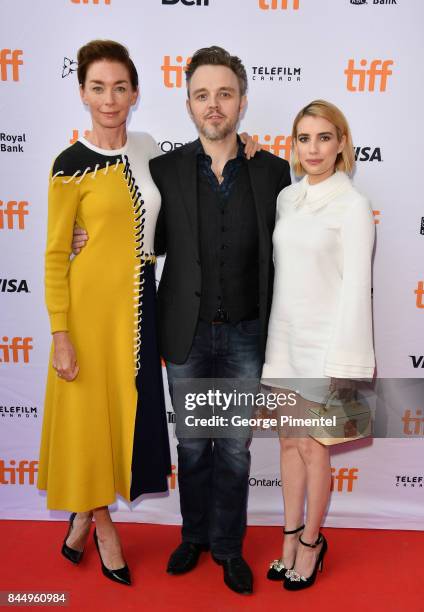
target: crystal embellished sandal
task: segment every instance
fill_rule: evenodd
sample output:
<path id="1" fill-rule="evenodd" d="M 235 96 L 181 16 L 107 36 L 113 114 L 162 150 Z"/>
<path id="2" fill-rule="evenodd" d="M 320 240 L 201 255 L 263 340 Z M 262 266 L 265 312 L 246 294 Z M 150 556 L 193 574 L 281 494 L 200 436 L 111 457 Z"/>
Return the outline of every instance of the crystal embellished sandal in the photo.
<path id="1" fill-rule="evenodd" d="M 315 581 L 318 569 L 322 572 L 324 556 L 326 554 L 328 547 L 325 537 L 320 533 L 316 542 L 312 544 L 305 543 L 299 536 L 299 542 L 303 545 L 310 548 L 315 548 L 322 543 L 322 547 L 317 557 L 314 569 L 311 575 L 307 578 L 301 575 L 292 569 L 287 571 L 283 585 L 285 589 L 293 591 L 307 588 L 313 585 Z"/>
<path id="2" fill-rule="evenodd" d="M 285 566 L 281 558 L 275 560 L 271 562 L 267 575 L 267 579 L 274 581 L 280 581 L 284 580 L 285 572 L 289 569 L 285 567 Z M 304 524 L 298 528 L 294 530 L 287 531 L 283 528 L 283 534 L 288 535 L 295 534 L 304 529 Z"/>

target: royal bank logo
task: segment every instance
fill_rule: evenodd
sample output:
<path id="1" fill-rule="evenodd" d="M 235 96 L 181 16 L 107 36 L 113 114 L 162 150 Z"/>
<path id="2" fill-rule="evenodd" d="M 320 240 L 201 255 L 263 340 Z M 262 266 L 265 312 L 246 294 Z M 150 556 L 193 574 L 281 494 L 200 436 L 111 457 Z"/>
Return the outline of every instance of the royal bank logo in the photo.
<path id="1" fill-rule="evenodd" d="M 362 92 L 366 91 L 371 92 L 385 92 L 387 88 L 388 80 L 393 73 L 389 68 L 394 65 L 393 60 L 388 60 L 374 59 L 368 64 L 368 59 L 361 59 L 358 66 L 354 59 L 350 58 L 347 67 L 344 71 L 346 78 L 346 86 L 348 91 L 353 92 Z"/>
<path id="2" fill-rule="evenodd" d="M 0 279 L 0 293 L 20 293 L 22 292 L 27 293 L 31 292 L 29 290 L 27 281 L 24 279 L 20 280 L 16 279 Z"/>
<path id="3" fill-rule="evenodd" d="M 262 149 L 288 160 L 290 159 L 291 150 L 292 138 L 291 136 L 281 135 L 272 136 L 266 133 L 263 137 L 256 134 L 251 137 L 261 145 Z"/>
<path id="4" fill-rule="evenodd" d="M 191 57 L 184 58 L 182 55 L 177 55 L 174 60 L 170 55 L 164 55 L 163 62 L 161 68 L 163 75 L 163 82 L 165 87 L 170 88 L 182 88 L 184 81 L 184 74 L 191 59 Z"/>
<path id="5" fill-rule="evenodd" d="M 406 409 L 401 419 L 403 426 L 402 430 L 404 435 L 409 436 L 424 436 L 424 418 L 422 409 L 415 409 L 414 413 L 411 409 Z"/>
<path id="6" fill-rule="evenodd" d="M 366 4 L 379 5 L 397 5 L 397 0 L 369 0 L 369 2 L 366 0 L 350 0 L 350 4 L 355 5 L 362 5 Z"/>
<path id="7" fill-rule="evenodd" d="M 4 406 L 0 405 L 0 416 L 3 418 L 25 419 L 34 418 L 38 418 L 38 407 L 28 406 Z"/>
<path id="8" fill-rule="evenodd" d="M 302 68 L 295 65 L 259 65 L 255 66 L 251 66 L 251 80 L 257 82 L 282 83 L 292 83 L 301 81 L 301 76 Z"/>
<path id="9" fill-rule="evenodd" d="M 424 475 L 395 475 L 395 487 L 412 488 L 418 488 L 422 489 L 424 485 Z"/>
<path id="10" fill-rule="evenodd" d="M 29 214 L 28 209 L 28 201 L 4 201 L 0 200 L 0 230 L 24 230 L 26 218 Z"/>
<path id="11" fill-rule="evenodd" d="M 350 0 L 350 3 L 354 5 L 360 5 L 367 4 L 367 0 Z"/>
<path id="12" fill-rule="evenodd" d="M 359 471 L 358 468 L 349 468 L 343 467 L 338 469 L 333 467 L 331 470 L 331 491 L 351 493 L 354 487 L 354 483 L 358 480 L 358 475 Z"/>
<path id="13" fill-rule="evenodd" d="M 78 67 L 78 65 L 76 61 L 71 59 L 67 57 L 64 57 L 63 61 L 62 72 L 62 79 L 67 77 L 71 74 L 77 71 Z"/>
<path id="14" fill-rule="evenodd" d="M 8 462 L 4 460 L 0 460 L 0 485 L 35 485 L 35 475 L 38 471 L 38 461 L 21 460 L 18 462 L 15 460 L 9 460 Z"/>
<path id="15" fill-rule="evenodd" d="M 288 9 L 299 10 L 300 0 L 258 0 L 258 5 L 261 10 L 290 10 Z"/>
<path id="16" fill-rule="evenodd" d="M 24 153 L 24 145 L 26 142 L 26 133 L 16 134 L 9 134 L 4 132 L 0 132 L 0 152 L 7 153 Z"/>

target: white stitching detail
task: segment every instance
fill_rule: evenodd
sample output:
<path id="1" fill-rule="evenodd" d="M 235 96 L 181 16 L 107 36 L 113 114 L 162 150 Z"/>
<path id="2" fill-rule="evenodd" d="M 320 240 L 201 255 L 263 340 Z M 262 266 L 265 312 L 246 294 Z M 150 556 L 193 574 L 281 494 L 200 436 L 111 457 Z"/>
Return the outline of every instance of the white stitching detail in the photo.
<path id="1" fill-rule="evenodd" d="M 78 181 L 76 181 L 76 184 L 80 184 L 84 178 L 87 173 L 88 172 L 92 169 L 89 167 L 87 167 L 84 171 L 84 172 Z"/>
<path id="2" fill-rule="evenodd" d="M 63 178 L 62 182 L 63 184 L 67 184 L 71 182 L 72 180 L 76 178 L 76 177 L 80 172 L 80 170 L 77 170 L 72 177 L 71 176 L 68 180 L 64 180 Z"/>

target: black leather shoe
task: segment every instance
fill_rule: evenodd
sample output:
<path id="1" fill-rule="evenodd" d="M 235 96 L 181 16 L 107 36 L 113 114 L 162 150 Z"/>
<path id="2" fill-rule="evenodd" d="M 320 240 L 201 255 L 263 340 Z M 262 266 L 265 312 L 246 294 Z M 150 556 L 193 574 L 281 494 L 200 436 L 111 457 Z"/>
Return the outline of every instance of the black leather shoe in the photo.
<path id="1" fill-rule="evenodd" d="M 67 539 L 69 536 L 73 526 L 73 522 L 77 513 L 71 513 L 69 520 L 69 525 L 67 533 L 64 539 L 62 547 L 61 552 L 63 556 L 74 564 L 78 564 L 81 560 L 83 555 L 83 551 L 79 551 L 70 547 L 66 543 Z"/>
<path id="2" fill-rule="evenodd" d="M 121 568 L 116 569 L 112 570 L 106 567 L 103 562 L 99 548 L 97 534 L 95 530 L 93 535 L 98 554 L 100 559 L 102 571 L 105 577 L 109 579 L 118 583 L 130 586 L 131 584 L 131 579 L 129 569 L 126 564 Z"/>
<path id="3" fill-rule="evenodd" d="M 191 542 L 182 542 L 173 552 L 168 560 L 167 573 L 175 575 L 187 573 L 188 572 L 195 568 L 198 562 L 201 552 L 205 552 L 209 550 L 209 544 L 202 544 Z"/>
<path id="4" fill-rule="evenodd" d="M 253 576 L 250 568 L 244 559 L 241 556 L 239 557 L 221 560 L 214 557 L 213 558 L 215 562 L 223 567 L 224 581 L 227 586 L 234 591 L 240 594 L 251 594 L 253 590 Z"/>

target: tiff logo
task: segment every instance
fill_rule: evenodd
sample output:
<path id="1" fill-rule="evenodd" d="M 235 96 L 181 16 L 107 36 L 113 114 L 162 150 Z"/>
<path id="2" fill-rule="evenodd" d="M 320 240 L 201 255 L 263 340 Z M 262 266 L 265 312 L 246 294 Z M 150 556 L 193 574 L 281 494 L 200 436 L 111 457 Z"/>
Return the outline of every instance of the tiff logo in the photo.
<path id="1" fill-rule="evenodd" d="M 20 362 L 20 356 L 22 358 L 23 363 L 28 363 L 30 351 L 33 350 L 33 346 L 30 342 L 34 339 L 31 337 L 14 337 L 9 340 L 5 335 L 2 339 L 2 345 L 0 342 L 0 355 L 3 354 L 0 358 L 0 363 L 16 363 Z"/>
<path id="2" fill-rule="evenodd" d="M 0 200 L 0 230 L 5 229 L 12 230 L 14 229 L 25 230 L 25 217 L 30 213 L 25 209 L 29 206 L 27 201 L 14 201 L 4 202 Z M 5 208 L 2 207 L 5 203 Z"/>
<path id="3" fill-rule="evenodd" d="M 15 460 L 10 460 L 8 467 L 4 460 L 0 460 L 0 485 L 22 485 L 26 484 L 33 485 L 35 484 L 35 475 L 38 471 L 38 461 L 33 461 L 23 460 L 19 461 L 17 468 Z"/>
<path id="4" fill-rule="evenodd" d="M 380 223 L 380 219 L 379 218 L 381 214 L 381 211 L 379 210 L 373 210 L 374 222 L 375 226 L 376 225 Z"/>
<path id="5" fill-rule="evenodd" d="M 424 309 L 424 283 L 423 281 L 419 281 L 417 287 L 417 288 L 414 292 L 416 295 L 416 307 L 420 309 Z"/>
<path id="6" fill-rule="evenodd" d="M 349 59 L 348 66 L 343 73 L 347 76 L 347 89 L 352 92 L 358 91 L 362 92 L 366 90 L 371 92 L 375 91 L 377 81 L 379 81 L 379 91 L 382 92 L 386 91 L 388 78 L 393 72 L 388 68 L 395 63 L 391 60 L 384 60 L 376 59 L 371 61 L 370 67 L 366 70 L 367 62 L 366 58 L 359 61 L 361 68 L 355 68 L 355 59 Z"/>
<path id="7" fill-rule="evenodd" d="M 0 67 L 1 81 L 7 81 L 9 72 L 8 67 L 11 66 L 12 68 L 12 81 L 19 81 L 19 66 L 23 65 L 22 59 L 18 59 L 23 55 L 23 50 L 0 49 Z"/>
<path id="8" fill-rule="evenodd" d="M 164 61 L 161 69 L 163 72 L 164 85 L 168 88 L 181 88 L 183 84 L 183 75 L 187 67 L 191 60 L 191 57 L 187 58 L 184 64 L 183 56 L 179 55 L 175 57 L 175 64 L 171 63 L 171 57 L 168 55 L 164 56 Z"/>
<path id="9" fill-rule="evenodd" d="M 69 141 L 69 142 L 71 145 L 75 143 L 78 140 L 79 136 L 79 130 L 75 129 L 73 129 L 72 133 L 72 137 Z M 84 133 L 84 137 L 86 138 L 88 137 L 90 132 L 89 130 L 85 130 Z"/>
<path id="10" fill-rule="evenodd" d="M 406 409 L 404 414 L 401 418 L 403 425 L 403 433 L 408 436 L 415 435 L 424 435 L 424 419 L 422 410 L 417 409 L 414 416 L 412 416 L 411 409 Z"/>
<path id="11" fill-rule="evenodd" d="M 261 141 L 259 135 L 253 135 L 252 139 L 261 144 L 262 148 L 267 151 L 271 152 L 279 157 L 283 153 L 282 157 L 287 160 L 289 160 L 290 156 L 292 140 L 292 136 L 277 135 L 272 139 L 271 135 L 267 134 L 263 137 L 263 141 Z"/>
<path id="12" fill-rule="evenodd" d="M 177 479 L 176 465 L 172 464 L 171 467 L 171 474 L 168 476 L 169 480 L 169 487 L 171 490 L 175 490 L 176 489 Z"/>
<path id="13" fill-rule="evenodd" d="M 300 0 L 259 0 L 259 8 L 262 10 L 275 10 L 279 9 L 286 10 L 289 8 L 293 8 L 295 10 L 299 10 L 299 4 Z"/>
<path id="14" fill-rule="evenodd" d="M 353 484 L 355 480 L 358 480 L 358 476 L 356 474 L 360 471 L 356 468 L 340 468 L 336 474 L 336 468 L 331 468 L 331 491 L 337 490 L 339 492 L 345 491 L 348 492 L 352 492 L 353 488 Z M 337 489 L 335 489 L 335 484 L 337 481 Z"/>

